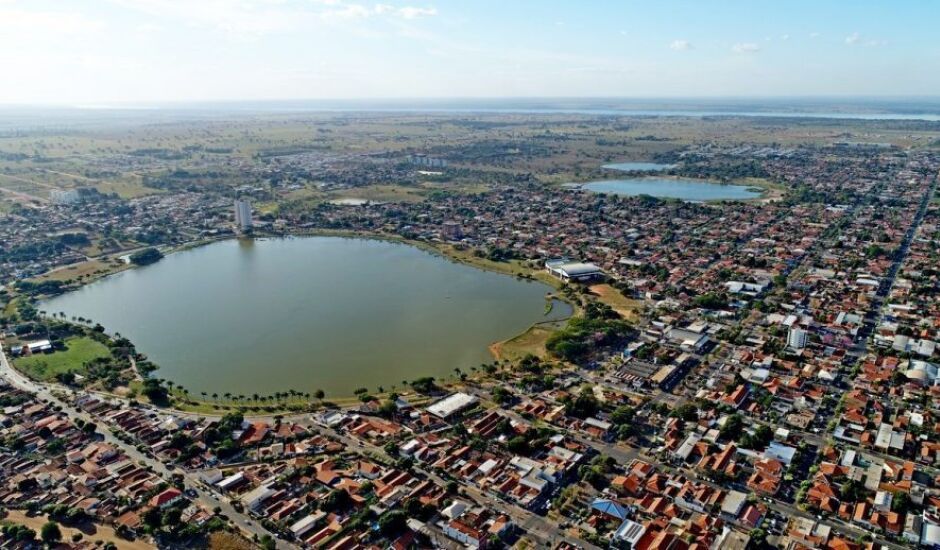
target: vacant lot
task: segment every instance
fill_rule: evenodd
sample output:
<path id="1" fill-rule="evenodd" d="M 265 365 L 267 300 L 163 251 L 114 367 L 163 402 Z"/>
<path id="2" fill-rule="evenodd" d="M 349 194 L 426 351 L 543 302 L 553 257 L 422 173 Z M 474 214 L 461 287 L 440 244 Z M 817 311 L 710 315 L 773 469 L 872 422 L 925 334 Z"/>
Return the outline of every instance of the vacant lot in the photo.
<path id="1" fill-rule="evenodd" d="M 601 302 L 609 306 L 623 317 L 626 321 L 636 321 L 638 317 L 637 312 L 643 308 L 643 301 L 628 298 L 622 295 L 618 290 L 607 284 L 598 284 L 589 287 L 590 292 L 597 296 Z"/>
<path id="2" fill-rule="evenodd" d="M 78 337 L 65 340 L 66 349 L 47 354 L 37 354 L 32 356 L 16 359 L 15 363 L 16 367 L 28 375 L 36 379 L 47 380 L 53 379 L 58 373 L 71 372 L 82 373 L 85 363 L 97 358 L 109 356 L 109 351 L 106 346 L 88 337 Z"/>
<path id="3" fill-rule="evenodd" d="M 77 533 L 81 533 L 83 540 L 89 542 L 101 541 L 114 543 L 119 550 L 150 550 L 157 547 L 152 544 L 140 539 L 131 541 L 118 537 L 112 527 L 89 522 L 85 522 L 74 526 L 59 525 L 65 542 Z M 48 520 L 45 516 L 32 516 L 18 510 L 9 510 L 3 520 L 4 522 L 26 526 L 39 533 L 42 527 Z"/>

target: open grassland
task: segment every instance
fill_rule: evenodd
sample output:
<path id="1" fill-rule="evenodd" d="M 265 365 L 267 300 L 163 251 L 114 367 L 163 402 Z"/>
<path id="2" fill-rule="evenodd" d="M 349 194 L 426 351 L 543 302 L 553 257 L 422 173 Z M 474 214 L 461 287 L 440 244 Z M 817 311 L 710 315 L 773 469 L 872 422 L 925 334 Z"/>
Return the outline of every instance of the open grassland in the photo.
<path id="1" fill-rule="evenodd" d="M 544 359 L 549 355 L 545 347 L 547 339 L 564 323 L 539 324 L 534 325 L 522 333 L 510 339 L 492 344 L 489 350 L 497 361 L 507 360 L 513 362 L 517 361 L 528 355 L 534 355 Z"/>
<path id="2" fill-rule="evenodd" d="M 106 346 L 88 337 L 68 338 L 65 343 L 67 349 L 50 353 L 41 353 L 26 357 L 14 359 L 15 366 L 30 377 L 41 380 L 53 380 L 57 374 L 68 372 L 80 374 L 84 371 L 84 366 L 87 362 L 97 358 L 107 357 L 111 354 Z"/>
<path id="3" fill-rule="evenodd" d="M 131 266 L 120 261 L 105 261 L 94 259 L 61 267 L 29 280 L 35 282 L 40 282 L 48 280 L 68 281 L 91 280 L 124 270 Z"/>
<path id="4" fill-rule="evenodd" d="M 642 309 L 644 305 L 642 300 L 631 299 L 624 296 L 615 288 L 607 284 L 597 284 L 589 287 L 590 292 L 597 297 L 600 302 L 606 304 L 628 321 L 635 322 L 638 318 L 638 314 Z"/>

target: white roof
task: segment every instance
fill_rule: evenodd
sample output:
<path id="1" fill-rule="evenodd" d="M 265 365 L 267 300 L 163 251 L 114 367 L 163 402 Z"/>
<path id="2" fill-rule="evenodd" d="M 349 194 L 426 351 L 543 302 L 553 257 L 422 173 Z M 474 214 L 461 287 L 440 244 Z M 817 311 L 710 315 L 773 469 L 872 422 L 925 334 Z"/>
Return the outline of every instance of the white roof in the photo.
<path id="1" fill-rule="evenodd" d="M 265 485 L 261 485 L 245 494 L 241 497 L 241 501 L 251 507 L 259 503 L 275 493 L 273 489 Z"/>
<path id="2" fill-rule="evenodd" d="M 447 397 L 428 407 L 427 411 L 440 418 L 446 418 L 457 412 L 478 402 L 478 398 L 469 394 L 458 392 Z"/>
<path id="3" fill-rule="evenodd" d="M 739 514 L 745 503 L 747 498 L 747 494 L 736 490 L 730 490 L 722 503 L 721 508 L 722 512 L 735 516 Z"/>
<path id="4" fill-rule="evenodd" d="M 220 488 L 224 489 L 244 479 L 245 478 L 244 473 L 238 472 L 218 482 L 217 484 Z"/>
<path id="5" fill-rule="evenodd" d="M 317 522 L 324 518 L 327 515 L 321 511 L 317 511 L 316 513 L 308 515 L 290 526 L 290 529 L 295 536 L 301 536 L 315 526 Z"/>
<path id="6" fill-rule="evenodd" d="M 778 460 L 788 466 L 792 461 L 796 453 L 796 448 L 775 442 L 771 442 L 768 447 L 764 452 L 764 456 Z"/>
<path id="7" fill-rule="evenodd" d="M 921 544 L 925 546 L 940 545 L 940 526 L 930 523 L 924 522 Z"/>
<path id="8" fill-rule="evenodd" d="M 461 516 L 468 507 L 467 503 L 457 500 L 451 503 L 451 504 L 441 511 L 442 515 L 451 519 L 455 519 Z"/>
<path id="9" fill-rule="evenodd" d="M 626 518 L 614 534 L 614 538 L 628 542 L 632 545 L 635 545 L 642 537 L 645 533 L 646 527 L 639 523 Z"/>

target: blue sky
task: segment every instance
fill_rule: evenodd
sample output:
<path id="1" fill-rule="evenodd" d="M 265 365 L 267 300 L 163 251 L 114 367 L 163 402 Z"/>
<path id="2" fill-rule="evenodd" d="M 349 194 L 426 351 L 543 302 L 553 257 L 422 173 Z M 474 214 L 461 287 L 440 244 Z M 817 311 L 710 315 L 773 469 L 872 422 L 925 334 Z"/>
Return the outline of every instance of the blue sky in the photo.
<path id="1" fill-rule="evenodd" d="M 377 3 L 354 0 L 0 0 L 0 103 L 64 103 L 341 98 L 448 97 L 579 97 L 811 96 L 830 95 L 937 95 L 940 90 L 940 1 L 687 1 L 381 0 Z"/>

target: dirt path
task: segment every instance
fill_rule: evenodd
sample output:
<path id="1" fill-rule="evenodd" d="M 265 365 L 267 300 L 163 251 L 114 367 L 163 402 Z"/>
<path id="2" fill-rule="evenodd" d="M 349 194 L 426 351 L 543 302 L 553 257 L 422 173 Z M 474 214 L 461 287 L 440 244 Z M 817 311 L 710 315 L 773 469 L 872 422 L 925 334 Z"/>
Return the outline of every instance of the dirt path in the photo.
<path id="1" fill-rule="evenodd" d="M 49 202 L 48 199 L 34 195 L 32 195 L 18 191 L 12 190 L 4 187 L 0 187 L 0 191 L 1 191 L 27 202 L 35 201 L 44 202 Z"/>
<path id="2" fill-rule="evenodd" d="M 23 177 L 6 174 L 0 174 L 2 177 L 16 181 L 22 182 L 41 187 L 43 187 L 55 190 L 62 189 L 54 185 L 43 182 L 28 179 Z"/>
<path id="3" fill-rule="evenodd" d="M 112 542 L 119 550 L 154 550 L 156 546 L 139 539 L 132 541 L 125 540 L 117 536 L 113 528 L 88 522 L 83 524 L 79 528 L 71 527 L 59 524 L 63 536 L 62 541 L 70 541 L 73 534 L 81 532 L 83 536 L 83 540 L 92 542 L 100 540 L 106 542 Z M 27 516 L 24 512 L 17 510 L 8 510 L 3 520 L 26 526 L 36 531 L 37 537 L 47 520 L 46 516 Z"/>

